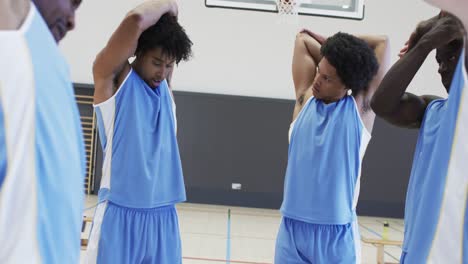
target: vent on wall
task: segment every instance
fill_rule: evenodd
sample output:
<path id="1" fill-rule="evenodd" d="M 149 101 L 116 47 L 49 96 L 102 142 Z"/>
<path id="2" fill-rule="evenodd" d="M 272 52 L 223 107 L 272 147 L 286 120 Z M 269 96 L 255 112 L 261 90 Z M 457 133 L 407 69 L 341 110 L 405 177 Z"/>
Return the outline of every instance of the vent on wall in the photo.
<path id="1" fill-rule="evenodd" d="M 297 12 L 301 15 L 310 15 L 334 17 L 341 18 L 362 20 L 364 17 L 364 0 L 295 0 L 301 3 Z M 274 12 L 278 12 L 276 4 L 277 0 L 205 0 L 205 5 L 208 7 L 215 7 L 239 9 L 265 11 Z"/>

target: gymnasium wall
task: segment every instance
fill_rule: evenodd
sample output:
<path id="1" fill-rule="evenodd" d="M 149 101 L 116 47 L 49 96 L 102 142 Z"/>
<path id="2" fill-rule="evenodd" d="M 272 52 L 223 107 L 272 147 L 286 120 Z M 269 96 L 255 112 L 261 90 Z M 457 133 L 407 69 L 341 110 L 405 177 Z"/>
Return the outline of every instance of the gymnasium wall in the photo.
<path id="1" fill-rule="evenodd" d="M 287 162 L 288 145 L 287 136 L 292 111 L 294 104 L 293 100 L 187 92 L 175 91 L 175 99 L 177 103 L 178 133 L 178 140 L 184 173 L 188 202 L 267 208 L 276 209 L 280 207 L 283 195 L 283 185 Z M 417 130 L 398 129 L 377 118 L 374 128 L 374 136 L 370 143 L 363 162 L 361 181 L 361 192 L 358 209 L 359 215 L 396 217 L 403 217 L 405 196 L 417 133 Z M 94 191 L 97 192 L 101 175 L 102 151 L 97 143 L 95 162 L 95 178 Z M 75 84 L 76 91 L 83 94 L 89 94 L 93 86 L 83 84 Z"/>
<path id="2" fill-rule="evenodd" d="M 180 21 L 194 42 L 194 57 L 190 62 L 181 64 L 174 74 L 174 89 L 184 91 L 286 99 L 294 99 L 291 74 L 291 59 L 296 28 L 277 24 L 277 17 L 276 13 L 215 8 L 206 8 L 203 0 L 179 0 Z M 300 26 L 310 28 L 325 35 L 329 35 L 339 31 L 361 34 L 386 34 L 390 37 L 394 62 L 397 58 L 398 52 L 418 22 L 435 14 L 436 10 L 420 0 L 366 0 L 365 18 L 361 21 L 309 16 L 300 16 Z M 83 2 L 76 15 L 76 28 L 61 42 L 61 47 L 67 59 L 70 63 L 73 81 L 79 83 L 92 83 L 92 63 L 97 53 L 102 49 L 112 33 L 129 10 L 142 1 L 138 0 L 103 0 L 95 1 L 89 0 Z M 416 79 L 410 90 L 418 94 L 426 93 L 444 95 L 439 78 L 435 73 L 437 68 L 432 55 Z"/>
<path id="3" fill-rule="evenodd" d="M 287 132 L 291 119 L 294 94 L 290 68 L 294 37 L 297 29 L 290 26 L 277 25 L 275 13 L 211 8 L 206 8 L 203 0 L 179 0 L 181 22 L 194 42 L 194 57 L 189 63 L 183 63 L 176 69 L 173 80 L 179 120 L 179 140 L 189 202 L 217 203 L 257 207 L 278 208 L 282 199 L 283 181 L 287 156 Z M 402 217 L 406 190 L 417 131 L 395 128 L 377 118 L 373 135 L 363 166 L 360 201 L 358 210 L 361 215 L 389 216 Z M 429 17 L 438 12 L 421 1 L 389 0 L 367 0 L 366 5 L 366 16 L 362 21 L 306 16 L 300 16 L 301 25 L 327 35 L 339 31 L 361 34 L 386 34 L 390 37 L 394 62 L 400 48 L 419 21 Z M 102 0 L 98 1 L 84 1 L 77 13 L 77 27 L 60 45 L 71 67 L 72 78 L 75 83 L 92 84 L 92 63 L 95 56 L 104 45 L 127 11 L 142 1 L 126 0 Z M 445 95 L 438 75 L 435 60 L 432 55 L 416 77 L 410 90 L 417 94 L 428 94 Z M 231 183 L 242 183 L 242 190 L 233 190 Z"/>

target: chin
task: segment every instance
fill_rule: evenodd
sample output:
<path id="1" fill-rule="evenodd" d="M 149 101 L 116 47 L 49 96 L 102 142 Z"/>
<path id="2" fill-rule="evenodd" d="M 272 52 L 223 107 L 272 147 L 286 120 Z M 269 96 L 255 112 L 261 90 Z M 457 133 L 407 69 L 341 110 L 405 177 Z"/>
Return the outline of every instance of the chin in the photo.
<path id="1" fill-rule="evenodd" d="M 154 87 L 150 82 L 146 82 L 145 80 L 145 83 L 152 89 L 154 89 L 158 87 Z"/>
<path id="2" fill-rule="evenodd" d="M 320 96 L 319 96 L 313 96 L 318 100 L 322 100 L 323 102 L 324 98 Z"/>

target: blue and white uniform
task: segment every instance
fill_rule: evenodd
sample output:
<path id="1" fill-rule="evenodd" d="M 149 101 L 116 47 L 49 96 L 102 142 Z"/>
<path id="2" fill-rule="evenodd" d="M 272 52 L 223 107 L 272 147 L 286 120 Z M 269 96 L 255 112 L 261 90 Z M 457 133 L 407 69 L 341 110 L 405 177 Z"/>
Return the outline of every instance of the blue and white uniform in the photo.
<path id="1" fill-rule="evenodd" d="M 279 264 L 296 263 L 360 263 L 360 244 L 355 210 L 358 198 L 360 183 L 361 164 L 367 146 L 371 136 L 363 124 L 355 101 L 352 96 L 346 96 L 339 101 L 327 104 L 313 97 L 309 99 L 291 126 L 288 162 L 285 180 L 284 198 L 281 210 L 283 217 L 276 244 L 275 263 Z"/>
<path id="2" fill-rule="evenodd" d="M 415 153 L 407 195 L 405 210 L 405 228 L 403 250 L 401 263 L 468 263 L 468 233 L 467 226 L 468 177 L 468 83 L 466 70 L 464 66 L 465 57 L 463 52 L 453 78 L 448 99 L 444 100 L 434 100 L 428 105 L 420 131 Z"/>
<path id="3" fill-rule="evenodd" d="M 156 89 L 150 88 L 132 68 L 115 94 L 108 100 L 95 106 L 101 143 L 104 151 L 103 174 L 99 196 L 100 203 L 96 211 L 88 247 L 88 263 L 96 263 L 181 263 L 181 249 L 177 215 L 174 205 L 186 200 L 185 189 L 181 164 L 176 135 L 176 125 L 175 106 L 171 92 L 165 79 Z"/>
<path id="4" fill-rule="evenodd" d="M 0 31 L 0 242 L 0 263 L 44 263 L 48 264 L 79 263 L 80 253 L 80 244 L 85 166 L 85 157 L 82 131 L 68 67 L 50 31 L 32 2 L 28 15 L 20 29 L 11 31 Z"/>

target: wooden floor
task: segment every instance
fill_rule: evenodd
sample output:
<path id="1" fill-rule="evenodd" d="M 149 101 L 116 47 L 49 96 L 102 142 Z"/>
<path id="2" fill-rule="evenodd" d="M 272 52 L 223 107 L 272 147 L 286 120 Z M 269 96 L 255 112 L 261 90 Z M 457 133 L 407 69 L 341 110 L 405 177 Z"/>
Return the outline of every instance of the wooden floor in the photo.
<path id="1" fill-rule="evenodd" d="M 183 264 L 194 264 L 227 263 L 228 259 L 230 263 L 249 264 L 272 264 L 274 257 L 275 241 L 281 218 L 279 210 L 259 209 L 208 205 L 184 203 L 177 206 L 182 243 L 183 257 Z M 380 240 L 384 221 L 389 221 L 388 240 L 401 241 L 403 237 L 403 219 L 398 219 L 369 217 L 361 216 L 359 220 L 360 234 L 363 239 L 368 239 L 369 243 L 362 242 L 362 264 L 377 264 L 378 243 L 370 243 L 373 241 Z M 392 245 L 386 246 L 382 252 L 385 262 L 398 263 L 401 252 L 401 247 L 397 242 Z M 97 196 L 87 196 L 85 202 L 85 207 L 89 208 L 96 204 Z M 88 224 L 83 233 L 83 238 L 87 238 L 91 225 Z M 93 208 L 85 210 L 85 216 L 92 216 L 94 212 Z M 230 211 L 230 219 L 228 216 Z"/>

